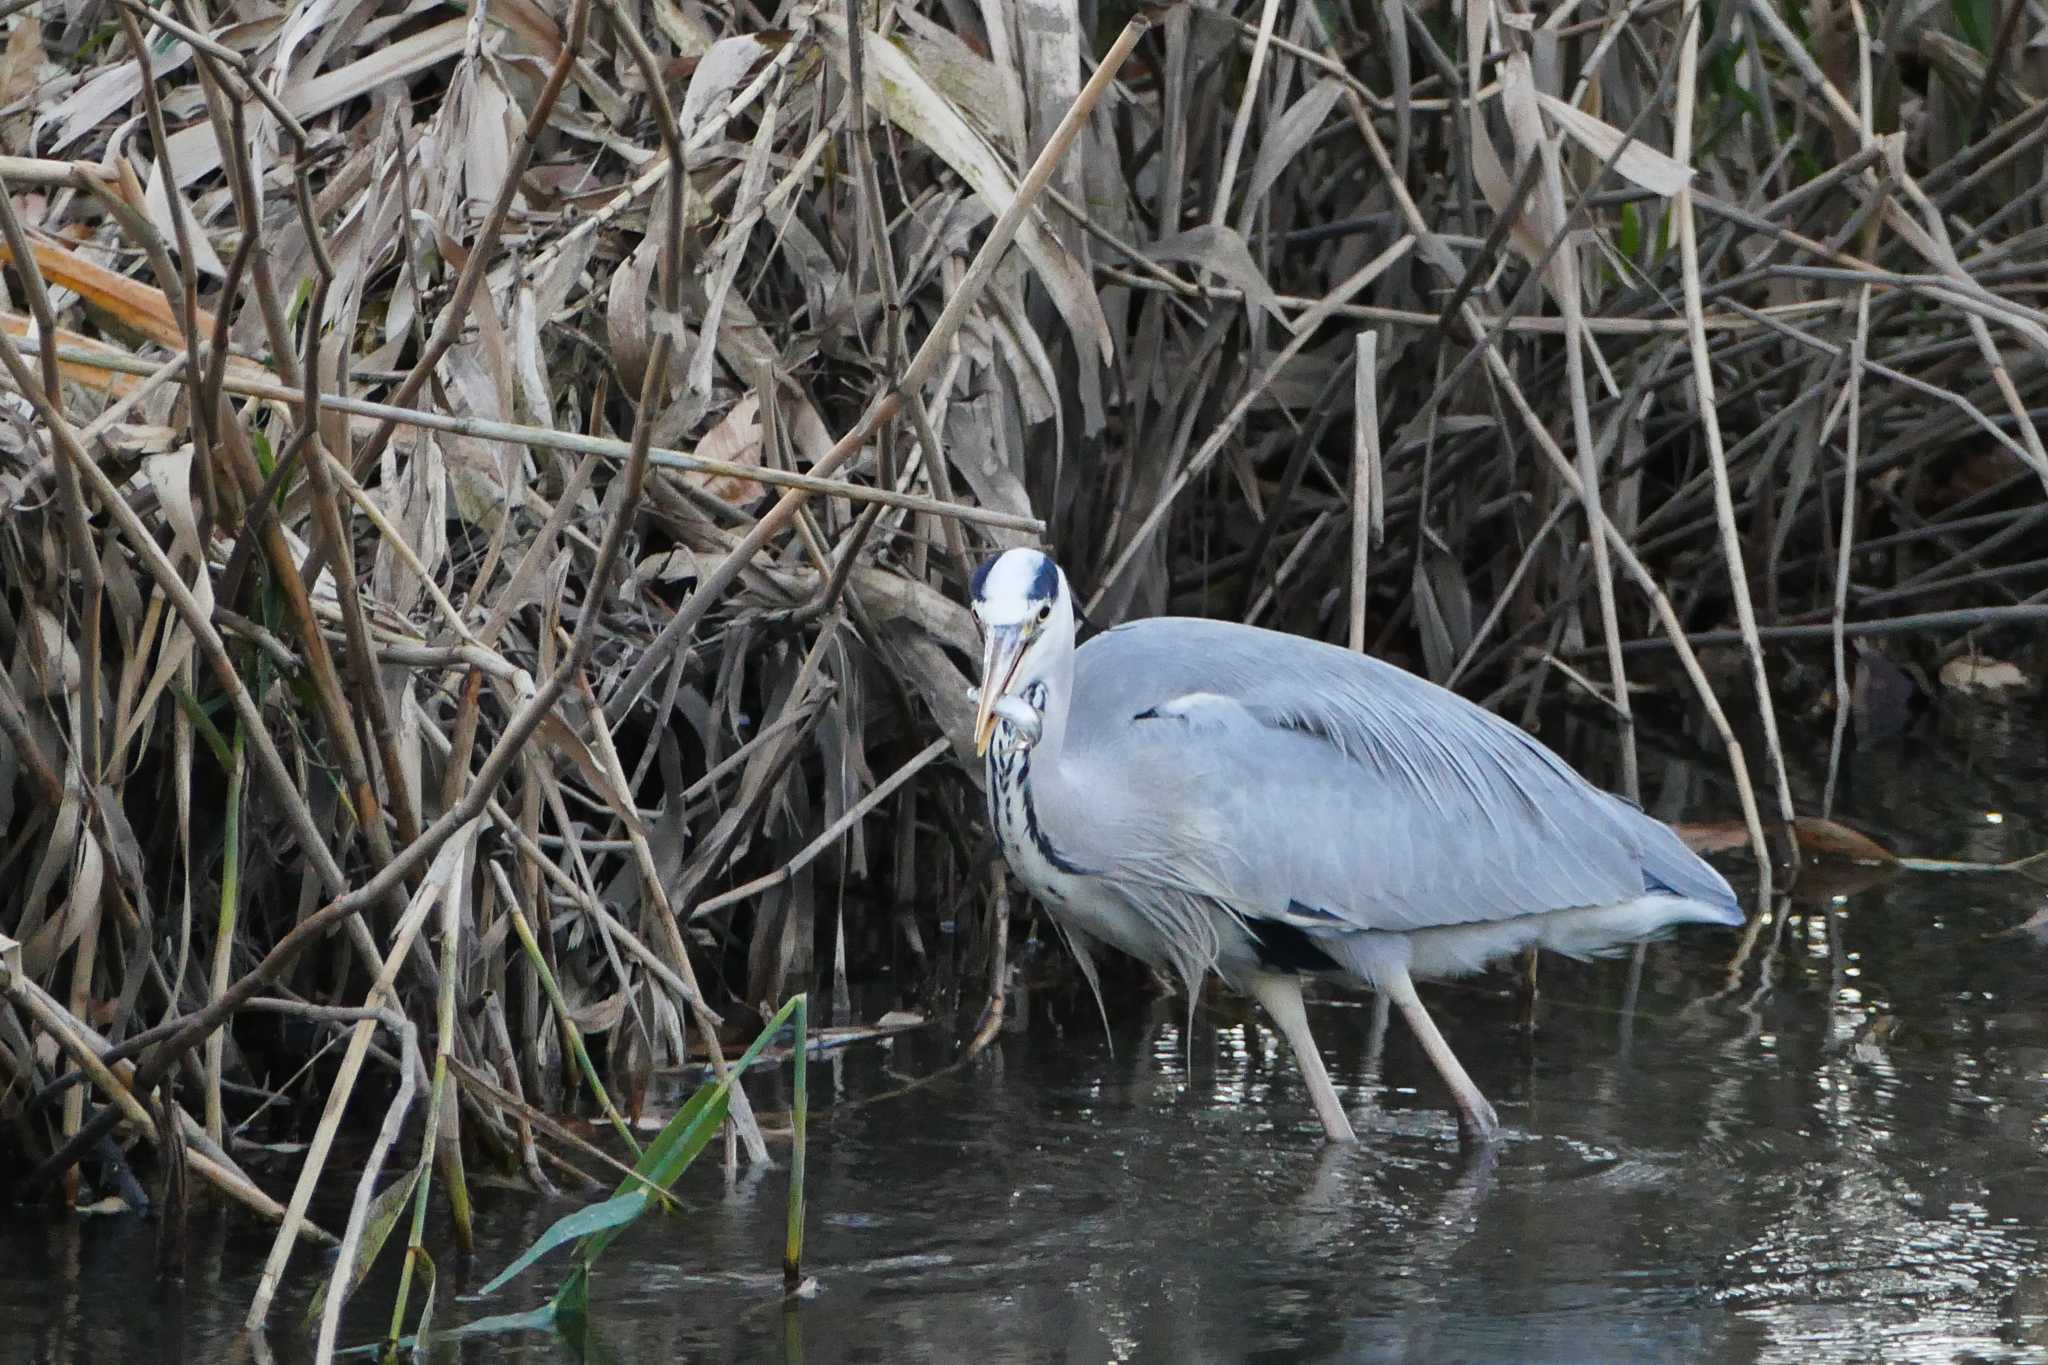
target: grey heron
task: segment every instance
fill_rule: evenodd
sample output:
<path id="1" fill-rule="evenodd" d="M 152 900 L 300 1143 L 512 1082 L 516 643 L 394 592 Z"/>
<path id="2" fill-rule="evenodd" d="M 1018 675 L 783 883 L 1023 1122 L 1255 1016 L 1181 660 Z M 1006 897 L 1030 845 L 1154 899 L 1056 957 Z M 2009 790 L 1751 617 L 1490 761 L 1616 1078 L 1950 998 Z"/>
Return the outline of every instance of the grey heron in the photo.
<path id="1" fill-rule="evenodd" d="M 1397 1006 L 1455 1097 L 1465 1138 L 1490 1139 L 1498 1119 L 1426 1012 L 1413 981 L 1467 974 L 1531 945 L 1575 955 L 1603 952 L 1685 922 L 1738 926 L 1745 918 L 1730 885 L 1662 823 L 1591 784 L 1521 728 L 1399 667 L 1333 645 L 1241 624 L 1171 616 L 1130 621 L 1076 646 L 1077 617 L 1067 577 L 1046 554 L 1020 547 L 985 562 L 971 580 L 972 609 L 985 643 L 973 740 L 985 759 L 990 820 L 1011 868 L 1061 926 L 1099 999 L 1091 948 L 1104 942 L 1178 977 L 1192 998 L 1210 971 L 1260 1004 L 1292 1048 L 1321 1123 L 1332 1141 L 1353 1141 L 1353 1129 L 1318 1052 L 1303 1009 L 1303 976 L 1363 982 Z"/>

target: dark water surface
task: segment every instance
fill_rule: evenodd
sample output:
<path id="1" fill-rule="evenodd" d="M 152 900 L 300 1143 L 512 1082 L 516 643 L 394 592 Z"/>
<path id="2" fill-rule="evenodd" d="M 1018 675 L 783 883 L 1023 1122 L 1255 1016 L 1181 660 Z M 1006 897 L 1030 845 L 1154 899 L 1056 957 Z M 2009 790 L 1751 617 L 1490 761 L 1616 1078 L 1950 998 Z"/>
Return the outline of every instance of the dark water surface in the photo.
<path id="1" fill-rule="evenodd" d="M 2048 945 L 2012 930 L 2048 903 L 2042 888 L 2012 877 L 1906 875 L 1837 897 L 1819 892 L 1770 917 L 1729 988 L 1740 934 L 1690 930 L 1631 961 L 1544 962 L 1535 1036 L 1521 1035 L 1505 976 L 1425 992 L 1446 1034 L 1502 1115 L 1507 1135 L 1490 1165 L 1461 1160 L 1444 1090 L 1398 1021 L 1375 1056 L 1370 1000 L 1325 999 L 1312 1017 L 1364 1140 L 1352 1151 L 1326 1147 L 1286 1050 L 1231 999 L 1206 996 L 1189 1032 L 1180 1001 L 1130 1006 L 1105 1039 L 1089 1005 L 1022 995 L 1013 1027 L 980 1062 L 889 1099 L 888 1094 L 944 1065 L 957 1045 L 938 1030 L 852 1050 L 812 1068 L 813 1103 L 824 1112 L 812 1129 L 809 1263 L 819 1294 L 790 1308 L 779 1294 L 784 1171 L 727 1178 L 710 1162 L 683 1183 L 687 1214 L 637 1227 L 600 1266 L 594 1308 L 604 1354 L 622 1361 L 1190 1361 L 2048 1360 Z M 34 1222 L 9 1209 L 0 1221 L 0 1357 L 67 1364 L 226 1361 L 270 1239 L 249 1221 L 210 1210 L 195 1218 L 192 1274 L 179 1292 L 153 1282 L 153 1224 L 133 1218 Z M 2048 845 L 2048 765 L 2031 708 L 1947 719 L 1939 730 L 1859 756 L 1844 811 L 1908 854 L 2001 861 Z M 553 1276 L 534 1275 L 480 1304 L 452 1300 L 490 1277 L 569 1205 L 484 1190 L 475 1259 L 440 1249 L 442 1324 L 537 1303 Z M 295 1325 L 318 1257 L 302 1253 L 260 1359 L 305 1360 L 311 1345 Z M 549 1338 L 522 1337 L 438 1348 L 434 1360 L 568 1359 Z M 391 1304 L 392 1276 L 380 1272 L 350 1308 L 345 1341 L 374 1340 Z M 764 1110 L 785 1103 L 772 1084 L 756 1092 Z"/>

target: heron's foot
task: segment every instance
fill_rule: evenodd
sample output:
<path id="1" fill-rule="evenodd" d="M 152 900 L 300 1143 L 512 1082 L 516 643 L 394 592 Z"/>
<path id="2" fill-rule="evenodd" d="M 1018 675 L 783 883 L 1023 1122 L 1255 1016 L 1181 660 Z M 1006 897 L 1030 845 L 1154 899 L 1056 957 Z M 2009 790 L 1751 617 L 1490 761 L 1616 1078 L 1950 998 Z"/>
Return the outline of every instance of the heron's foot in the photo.
<path id="1" fill-rule="evenodd" d="M 1500 1124 L 1493 1106 L 1482 1097 L 1476 1097 L 1476 1105 L 1461 1105 L 1459 1115 L 1460 1148 L 1468 1150 L 1491 1146 L 1497 1139 L 1500 1129 Z"/>

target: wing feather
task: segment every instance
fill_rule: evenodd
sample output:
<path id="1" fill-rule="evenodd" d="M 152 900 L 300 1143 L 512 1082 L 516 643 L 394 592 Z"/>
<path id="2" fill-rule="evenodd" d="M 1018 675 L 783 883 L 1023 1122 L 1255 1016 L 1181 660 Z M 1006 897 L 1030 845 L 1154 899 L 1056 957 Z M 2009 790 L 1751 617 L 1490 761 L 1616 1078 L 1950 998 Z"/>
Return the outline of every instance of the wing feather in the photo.
<path id="1" fill-rule="evenodd" d="M 1505 919 L 1534 912 L 1619 904 L 1658 890 L 1735 909 L 1728 885 L 1660 823 L 1594 787 L 1520 728 L 1393 665 L 1300 637 L 1187 618 L 1156 618 L 1107 631 L 1078 650 L 1060 799 L 1041 810 L 1056 839 L 1091 865 L 1133 882 L 1212 898 L 1240 914 L 1326 930 L 1336 926 L 1402 930 Z"/>

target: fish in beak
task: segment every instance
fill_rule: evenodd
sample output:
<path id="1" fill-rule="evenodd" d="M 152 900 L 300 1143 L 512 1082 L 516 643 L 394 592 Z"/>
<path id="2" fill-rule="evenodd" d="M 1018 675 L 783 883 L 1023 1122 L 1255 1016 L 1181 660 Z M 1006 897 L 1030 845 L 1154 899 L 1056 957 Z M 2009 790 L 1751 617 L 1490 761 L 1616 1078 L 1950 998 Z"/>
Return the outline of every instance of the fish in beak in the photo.
<path id="1" fill-rule="evenodd" d="M 1029 640 L 1023 625 L 990 625 L 987 630 L 983 653 L 982 678 L 974 728 L 975 753 L 979 756 L 985 755 L 998 721 L 997 703 L 1008 694 L 1016 679 Z"/>

